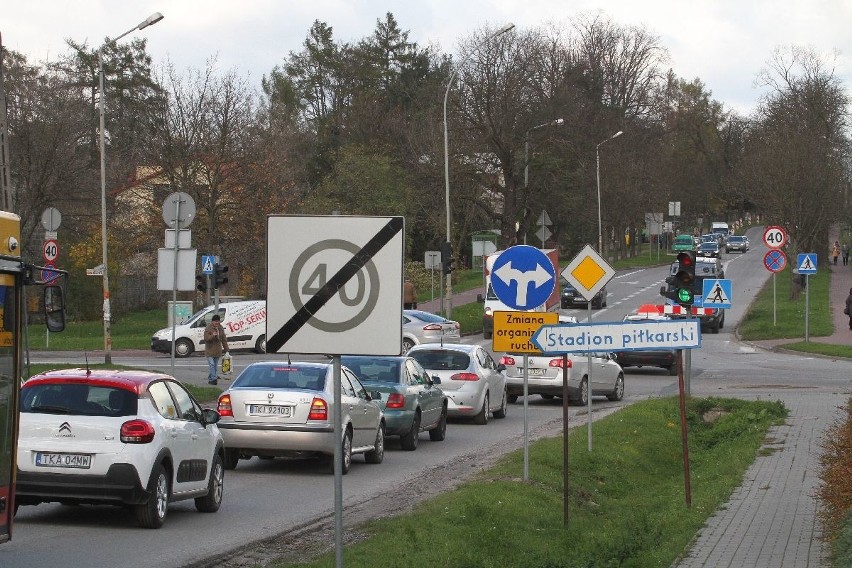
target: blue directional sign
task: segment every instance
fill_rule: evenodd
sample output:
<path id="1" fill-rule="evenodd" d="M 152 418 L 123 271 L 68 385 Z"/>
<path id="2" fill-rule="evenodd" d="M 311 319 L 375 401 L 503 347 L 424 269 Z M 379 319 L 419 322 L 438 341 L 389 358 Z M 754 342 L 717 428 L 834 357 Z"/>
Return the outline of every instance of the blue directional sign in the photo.
<path id="1" fill-rule="evenodd" d="M 703 279 L 702 307 L 725 309 L 729 309 L 733 306 L 731 305 L 732 291 L 732 281 L 729 279 Z"/>
<path id="2" fill-rule="evenodd" d="M 817 270 L 817 253 L 799 253 L 797 259 L 798 274 L 816 274 Z"/>
<path id="3" fill-rule="evenodd" d="M 531 310 L 546 303 L 555 288 L 556 280 L 555 269 L 548 256 L 540 250 L 528 245 L 518 245 L 509 248 L 498 256 L 493 265 L 491 273 L 491 283 L 495 294 L 500 301 L 514 310 Z"/>
<path id="4" fill-rule="evenodd" d="M 205 274 L 213 274 L 215 261 L 215 256 L 211 255 L 202 255 L 202 272 Z"/>
<path id="5" fill-rule="evenodd" d="M 531 343 L 541 352 L 549 354 L 596 351 L 603 352 L 633 350 L 637 351 L 667 349 L 692 349 L 701 347 L 700 321 L 696 319 L 685 320 L 630 322 L 599 324 L 572 324 L 542 325 L 531 339 Z"/>

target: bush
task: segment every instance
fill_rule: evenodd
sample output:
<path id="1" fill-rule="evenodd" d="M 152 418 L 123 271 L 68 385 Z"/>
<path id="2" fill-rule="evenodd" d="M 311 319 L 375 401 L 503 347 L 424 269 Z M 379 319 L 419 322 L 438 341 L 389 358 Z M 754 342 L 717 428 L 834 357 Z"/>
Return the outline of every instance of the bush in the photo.
<path id="1" fill-rule="evenodd" d="M 822 452 L 820 456 L 820 476 L 822 483 L 818 490 L 818 495 L 821 501 L 820 516 L 825 526 L 827 539 L 834 542 L 841 533 L 845 522 L 848 526 L 852 509 L 852 450 L 852 406 L 848 405 L 842 408 L 842 416 L 826 430 L 824 438 L 820 444 Z M 849 531 L 847 526 L 847 536 Z"/>

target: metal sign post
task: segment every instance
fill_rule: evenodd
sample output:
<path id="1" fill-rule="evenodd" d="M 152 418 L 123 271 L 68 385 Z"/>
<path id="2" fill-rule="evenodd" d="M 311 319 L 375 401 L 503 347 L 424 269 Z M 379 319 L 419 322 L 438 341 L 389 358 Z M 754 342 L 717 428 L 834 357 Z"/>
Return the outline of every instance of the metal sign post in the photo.
<path id="1" fill-rule="evenodd" d="M 817 253 L 799 253 L 797 261 L 797 266 L 799 274 L 805 275 L 805 286 L 806 290 L 805 299 L 805 342 L 809 342 L 809 277 L 812 274 L 816 274 L 817 268 Z"/>

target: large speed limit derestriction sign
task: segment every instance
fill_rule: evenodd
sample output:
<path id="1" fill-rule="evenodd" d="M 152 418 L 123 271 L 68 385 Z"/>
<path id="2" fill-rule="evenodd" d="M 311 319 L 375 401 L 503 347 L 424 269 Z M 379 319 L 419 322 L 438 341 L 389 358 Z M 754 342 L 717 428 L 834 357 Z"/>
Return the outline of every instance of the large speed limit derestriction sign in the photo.
<path id="1" fill-rule="evenodd" d="M 312 354 L 393 355 L 401 353 L 402 272 L 404 244 L 404 217 L 304 216 L 281 215 L 268 217 L 267 254 L 267 352 Z"/>

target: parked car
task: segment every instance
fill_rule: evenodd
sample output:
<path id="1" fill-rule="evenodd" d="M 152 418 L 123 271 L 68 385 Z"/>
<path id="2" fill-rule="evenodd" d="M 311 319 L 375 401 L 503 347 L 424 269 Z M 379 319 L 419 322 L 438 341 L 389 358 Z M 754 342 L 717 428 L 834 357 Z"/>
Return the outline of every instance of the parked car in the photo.
<path id="1" fill-rule="evenodd" d="M 440 387 L 441 380 L 430 376 L 416 360 L 408 356 L 394 357 L 342 356 L 341 363 L 355 374 L 367 390 L 379 394 L 385 421 L 385 436 L 399 436 L 402 448 L 407 451 L 417 449 L 420 432 L 428 431 L 431 441 L 443 441 L 446 435 L 448 408 L 448 399 Z"/>
<path id="2" fill-rule="evenodd" d="M 587 354 L 572 353 L 565 356 L 527 355 L 527 391 L 529 395 L 536 394 L 547 400 L 563 396 L 564 369 L 568 370 L 568 390 L 569 402 L 581 405 L 588 405 L 589 358 Z M 624 373 L 614 357 L 610 353 L 592 352 L 592 395 L 605 395 L 609 400 L 618 401 L 623 399 L 624 391 Z M 504 365 L 510 402 L 514 403 L 523 393 L 524 371 L 524 359 L 522 355 L 507 355 L 501 357 L 501 364 Z"/>
<path id="3" fill-rule="evenodd" d="M 215 410 L 202 408 L 189 392 L 172 376 L 142 371 L 87 369 L 65 369 L 36 375 L 24 383 L 21 394 L 20 432 L 17 451 L 18 468 L 15 506 L 52 502 L 68 504 L 108 504 L 133 507 L 140 526 L 159 529 L 164 523 L 170 502 L 194 498 L 197 511 L 214 512 L 219 509 L 223 496 L 224 454 L 223 439 L 217 426 L 219 415 Z"/>
<path id="4" fill-rule="evenodd" d="M 560 304 L 562 309 L 566 309 L 578 306 L 587 306 L 588 302 L 572 284 L 563 279 L 562 284 L 561 302 Z M 607 290 L 605 286 L 595 294 L 592 299 L 592 309 L 600 309 L 607 306 Z"/>
<path id="5" fill-rule="evenodd" d="M 726 241 L 725 248 L 725 252 L 729 253 L 732 251 L 737 251 L 745 254 L 749 249 L 750 244 L 748 238 L 743 235 L 729 235 Z"/>
<path id="6" fill-rule="evenodd" d="M 335 439 L 333 418 L 335 410 L 333 367 L 331 362 L 284 362 L 266 361 L 251 364 L 244 369 L 218 398 L 218 407 L 221 420 L 219 424 L 225 443 L 224 465 L 227 470 L 236 468 L 239 460 L 257 456 L 265 458 L 286 457 L 320 457 L 333 472 L 334 447 L 341 443 L 343 454 L 343 473 L 349 473 L 353 454 L 363 454 L 367 463 L 377 464 L 383 462 L 385 421 L 377 398 L 379 393 L 369 394 L 349 368 L 341 366 L 340 381 L 343 422 L 343 439 Z"/>
<path id="7" fill-rule="evenodd" d="M 697 252 L 697 256 L 702 257 L 708 257 L 719 258 L 721 254 L 720 245 L 716 242 L 705 242 L 698 246 Z"/>
<path id="8" fill-rule="evenodd" d="M 456 321 L 449 320 L 441 316 L 420 310 L 403 310 L 402 333 L 402 354 L 407 353 L 410 348 L 417 344 L 447 341 L 457 343 L 460 339 L 460 324 Z"/>
<path id="9" fill-rule="evenodd" d="M 660 350 L 642 351 L 636 351 L 632 350 L 615 352 L 617 362 L 624 368 L 633 367 L 660 367 L 667 370 L 670 375 L 678 375 L 677 362 L 677 357 L 675 349 L 658 349 Z M 623 321 L 636 322 L 642 322 L 667 321 L 671 319 L 667 316 L 662 314 L 641 313 L 626 315 Z"/>
<path id="10" fill-rule="evenodd" d="M 507 410 L 507 397 L 505 376 L 501 372 L 505 367 L 496 363 L 488 352 L 479 345 L 455 344 L 424 344 L 413 347 L 407 354 L 413 358 L 431 374 L 440 379 L 441 390 L 448 396 L 448 415 L 452 417 L 473 417 L 475 423 L 483 425 L 487 423 L 492 413 L 495 418 L 505 418 Z"/>

